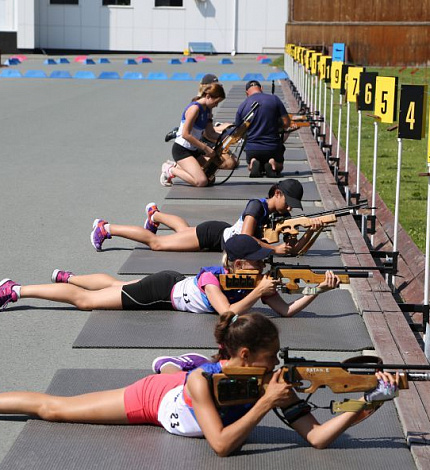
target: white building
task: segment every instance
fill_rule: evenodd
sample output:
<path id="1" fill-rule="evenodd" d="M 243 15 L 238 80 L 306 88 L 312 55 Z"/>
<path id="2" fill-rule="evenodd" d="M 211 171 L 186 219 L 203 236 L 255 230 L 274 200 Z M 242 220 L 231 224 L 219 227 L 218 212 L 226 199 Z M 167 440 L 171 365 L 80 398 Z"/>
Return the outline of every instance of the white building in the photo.
<path id="1" fill-rule="evenodd" d="M 18 49 L 58 49 L 124 51 L 180 52 L 187 48 L 190 42 L 210 42 L 217 53 L 229 53 L 233 51 L 240 53 L 282 52 L 285 42 L 285 26 L 287 19 L 288 0 L 0 0 L 0 39 L 2 32 L 15 32 Z"/>

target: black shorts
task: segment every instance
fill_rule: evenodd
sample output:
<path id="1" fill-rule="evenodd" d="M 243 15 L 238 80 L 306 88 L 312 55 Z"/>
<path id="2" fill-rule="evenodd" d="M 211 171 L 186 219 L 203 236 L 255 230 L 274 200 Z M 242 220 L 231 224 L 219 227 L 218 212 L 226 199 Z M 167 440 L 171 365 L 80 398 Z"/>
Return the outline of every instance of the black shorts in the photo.
<path id="1" fill-rule="evenodd" d="M 197 159 L 203 155 L 204 155 L 204 152 L 199 149 L 195 150 L 188 149 L 180 145 L 175 142 L 172 147 L 172 153 L 173 159 L 177 162 L 181 160 L 189 157 L 192 156 Z"/>
<path id="2" fill-rule="evenodd" d="M 186 276 L 174 271 L 161 271 L 161 272 L 150 275 L 132 284 L 127 284 L 122 287 L 121 296 L 122 306 L 124 310 L 174 310 L 171 301 L 171 292 L 174 285 L 184 279 Z"/>
<path id="3" fill-rule="evenodd" d="M 263 164 L 268 163 L 270 159 L 274 159 L 278 163 L 284 163 L 284 155 L 285 149 L 284 145 L 282 145 L 276 149 L 272 150 L 246 150 L 246 160 L 248 164 L 250 163 L 252 158 L 254 158 Z"/>
<path id="4" fill-rule="evenodd" d="M 222 252 L 223 248 L 222 247 L 223 233 L 225 229 L 231 227 L 231 225 L 225 222 L 219 221 L 206 221 L 196 226 L 196 234 L 199 242 L 200 250 L 204 250 L 216 252 Z"/>

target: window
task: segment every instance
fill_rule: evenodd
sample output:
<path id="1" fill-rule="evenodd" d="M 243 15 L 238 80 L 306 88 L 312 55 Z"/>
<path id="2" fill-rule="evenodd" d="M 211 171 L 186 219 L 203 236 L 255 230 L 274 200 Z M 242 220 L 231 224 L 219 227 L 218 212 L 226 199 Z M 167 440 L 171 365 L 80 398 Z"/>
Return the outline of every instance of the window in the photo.
<path id="1" fill-rule="evenodd" d="M 155 0 L 155 7 L 183 7 L 183 0 Z"/>
<path id="2" fill-rule="evenodd" d="M 115 5 L 116 6 L 130 6 L 131 2 L 131 0 L 103 0 L 103 6 Z"/>
<path id="3" fill-rule="evenodd" d="M 79 0 L 50 0 L 50 4 L 53 5 L 55 4 L 60 5 L 77 5 L 79 4 Z"/>

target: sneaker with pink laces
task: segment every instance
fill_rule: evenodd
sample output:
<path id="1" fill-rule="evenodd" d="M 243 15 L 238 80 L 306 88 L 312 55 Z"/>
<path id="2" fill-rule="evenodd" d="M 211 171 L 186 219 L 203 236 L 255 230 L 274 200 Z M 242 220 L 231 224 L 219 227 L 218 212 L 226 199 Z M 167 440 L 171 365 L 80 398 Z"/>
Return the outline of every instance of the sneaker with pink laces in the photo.
<path id="1" fill-rule="evenodd" d="M 18 299 L 18 295 L 12 288 L 20 285 L 10 279 L 7 278 L 0 281 L 0 311 L 5 309 L 9 302 L 16 302 Z"/>
<path id="2" fill-rule="evenodd" d="M 75 274 L 69 271 L 65 271 L 57 269 L 55 269 L 51 275 L 51 279 L 52 283 L 68 283 L 70 278 L 71 277 Z"/>
<path id="3" fill-rule="evenodd" d="M 162 185 L 167 187 L 172 186 L 172 180 L 174 177 L 171 172 L 171 169 L 176 166 L 176 163 L 165 162 L 162 166 L 161 171 L 160 182 Z"/>
<path id="4" fill-rule="evenodd" d="M 147 217 L 144 224 L 144 228 L 150 231 L 155 234 L 157 233 L 158 228 L 160 224 L 156 222 L 153 221 L 152 217 L 155 212 L 159 211 L 158 207 L 157 206 L 154 202 L 149 202 L 146 206 L 145 210 L 147 215 Z"/>
<path id="5" fill-rule="evenodd" d="M 102 251 L 102 245 L 105 239 L 111 239 L 111 234 L 106 231 L 105 226 L 108 222 L 102 219 L 95 219 L 93 223 L 93 231 L 91 232 L 90 239 L 93 246 L 97 251 Z"/>

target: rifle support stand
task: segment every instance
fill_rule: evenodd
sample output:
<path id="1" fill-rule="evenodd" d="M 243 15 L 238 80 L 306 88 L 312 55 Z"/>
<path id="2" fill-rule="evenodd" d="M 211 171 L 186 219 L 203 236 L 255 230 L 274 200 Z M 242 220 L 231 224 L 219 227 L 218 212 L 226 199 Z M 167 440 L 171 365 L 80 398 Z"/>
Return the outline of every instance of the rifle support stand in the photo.
<path id="1" fill-rule="evenodd" d="M 415 312 L 423 314 L 422 320 L 422 324 L 413 323 L 409 323 L 409 325 L 414 332 L 419 332 L 426 333 L 427 326 L 429 322 L 429 305 L 403 303 L 399 302 L 398 305 L 402 312 L 406 312 L 408 313 Z M 426 338 L 427 341 L 430 341 L 430 338 Z"/>

